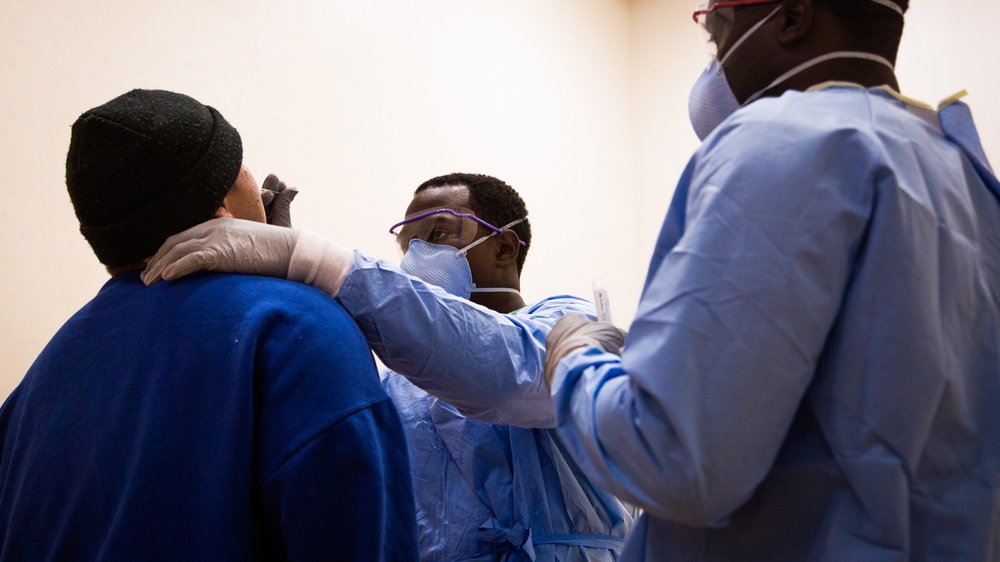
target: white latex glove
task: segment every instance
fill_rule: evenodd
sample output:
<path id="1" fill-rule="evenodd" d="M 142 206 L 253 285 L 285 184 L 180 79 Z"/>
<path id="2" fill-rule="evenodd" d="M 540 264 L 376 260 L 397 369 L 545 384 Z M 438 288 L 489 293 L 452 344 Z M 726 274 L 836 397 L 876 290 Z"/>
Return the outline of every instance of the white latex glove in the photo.
<path id="1" fill-rule="evenodd" d="M 546 385 L 551 389 L 551 381 L 554 375 L 556 368 L 561 360 L 575 351 L 590 347 L 597 347 L 607 352 L 620 355 L 625 342 L 627 333 L 608 322 L 593 322 L 580 315 L 566 315 L 557 322 L 546 338 L 546 358 L 544 368 L 544 377 Z"/>
<path id="2" fill-rule="evenodd" d="M 162 279 L 171 280 L 201 270 L 260 275 L 283 278 L 306 283 L 335 296 L 353 265 L 353 252 L 311 232 L 231 218 L 217 218 L 198 225 L 168 238 L 156 254 L 149 260 L 141 278 L 146 285 L 151 285 Z"/>

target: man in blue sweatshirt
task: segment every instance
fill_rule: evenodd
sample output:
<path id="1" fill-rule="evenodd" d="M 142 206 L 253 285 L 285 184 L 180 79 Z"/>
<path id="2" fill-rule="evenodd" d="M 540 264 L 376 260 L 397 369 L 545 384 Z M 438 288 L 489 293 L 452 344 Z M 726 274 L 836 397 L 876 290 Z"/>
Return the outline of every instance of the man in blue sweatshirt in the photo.
<path id="1" fill-rule="evenodd" d="M 169 235 L 218 216 L 265 222 L 259 187 L 242 163 L 242 143 L 237 131 L 214 109 L 182 94 L 135 89 L 81 115 L 73 126 L 65 179 L 83 234 L 112 277 L 97 295 L 59 330 L 0 410 L 0 561 L 105 560 L 409 560 L 417 558 L 413 504 L 405 442 L 397 413 L 381 388 L 367 344 L 348 314 L 324 293 L 301 284 L 271 278 L 208 273 L 146 288 L 138 277 L 146 261 Z"/>

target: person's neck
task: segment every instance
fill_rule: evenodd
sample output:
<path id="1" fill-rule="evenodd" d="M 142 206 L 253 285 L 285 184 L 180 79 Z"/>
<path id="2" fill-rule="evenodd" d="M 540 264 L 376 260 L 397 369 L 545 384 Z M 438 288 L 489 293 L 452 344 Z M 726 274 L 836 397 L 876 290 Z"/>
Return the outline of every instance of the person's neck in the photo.
<path id="1" fill-rule="evenodd" d="M 525 307 L 525 302 L 519 293 L 503 292 L 485 292 L 481 293 L 471 293 L 470 301 L 488 308 L 495 311 L 506 314 Z"/>
<path id="2" fill-rule="evenodd" d="M 886 67 L 879 65 L 874 68 L 853 68 L 845 69 L 837 80 L 857 84 L 865 88 L 872 88 L 882 86 L 888 86 L 898 92 L 899 88 L 898 81 L 893 71 Z"/>
<path id="3" fill-rule="evenodd" d="M 790 79 L 785 89 L 792 89 L 804 91 L 814 86 L 829 82 L 843 82 L 856 84 L 866 88 L 872 88 L 882 86 L 888 86 L 898 92 L 899 88 L 898 81 L 893 70 L 877 62 L 854 59 L 833 59 L 820 64 L 815 67 L 808 69 L 798 76 Z"/>
<path id="4" fill-rule="evenodd" d="M 137 262 L 120 266 L 113 268 L 108 267 L 106 269 L 111 276 L 134 271 L 143 271 L 146 267 L 146 261 Z"/>

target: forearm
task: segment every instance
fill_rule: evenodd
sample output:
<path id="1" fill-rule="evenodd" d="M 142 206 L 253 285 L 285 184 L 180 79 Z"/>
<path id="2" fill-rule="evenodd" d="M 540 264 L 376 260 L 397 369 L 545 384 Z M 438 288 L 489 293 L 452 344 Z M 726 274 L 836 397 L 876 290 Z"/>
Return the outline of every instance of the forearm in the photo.
<path id="1" fill-rule="evenodd" d="M 563 360 L 552 383 L 559 432 L 574 458 L 592 482 L 623 500 L 639 506 L 654 515 L 696 526 L 711 525 L 729 510 L 712 506 L 717 499 L 707 495 L 706 476 L 698 462 L 700 444 L 685 442 L 654 401 L 637 393 L 631 379 L 622 368 L 619 357 L 591 348 Z"/>
<path id="2" fill-rule="evenodd" d="M 418 386 L 451 404 L 468 416 L 482 421 L 530 427 L 553 427 L 554 419 L 551 400 L 542 378 L 544 339 L 551 326 L 541 321 L 502 314 L 447 294 L 433 286 L 404 274 L 394 265 L 357 254 L 354 267 L 339 290 L 338 299 L 354 318 L 377 355 L 390 368 L 405 376 Z"/>

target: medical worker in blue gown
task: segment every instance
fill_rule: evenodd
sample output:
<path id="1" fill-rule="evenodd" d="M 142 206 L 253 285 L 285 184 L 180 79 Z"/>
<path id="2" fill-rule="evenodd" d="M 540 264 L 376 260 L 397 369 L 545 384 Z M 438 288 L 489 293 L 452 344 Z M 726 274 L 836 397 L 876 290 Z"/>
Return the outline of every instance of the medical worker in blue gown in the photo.
<path id="1" fill-rule="evenodd" d="M 716 561 L 1000 561 L 1000 186 L 984 155 L 968 107 L 953 97 L 935 109 L 900 95 L 893 67 L 907 5 L 905 0 L 716 1 L 698 13 L 719 53 L 691 94 L 691 119 L 703 142 L 683 173 L 657 242 L 638 310 L 621 357 L 599 332 L 609 327 L 570 317 L 551 331 L 546 374 L 551 380 L 560 432 L 573 456 L 597 484 L 646 510 L 622 554 L 625 560 Z"/>
<path id="2" fill-rule="evenodd" d="M 345 249 L 313 233 L 236 221 L 223 221 L 170 239 L 143 275 L 147 282 L 179 276 L 196 269 L 232 270 L 278 276 L 309 283 L 333 295 L 355 319 L 378 356 L 392 370 L 382 383 L 400 412 L 406 430 L 416 498 L 421 558 L 438 561 L 466 560 L 615 561 L 634 520 L 634 511 L 594 485 L 565 454 L 565 446 L 554 430 L 553 404 L 542 378 L 545 338 L 556 321 L 567 313 L 594 318 L 594 305 L 576 297 L 555 296 L 527 306 L 518 291 L 520 274 L 532 236 L 524 202 L 509 185 L 488 175 L 453 174 L 430 179 L 418 187 L 404 219 L 390 229 L 404 253 L 400 267 Z"/>

